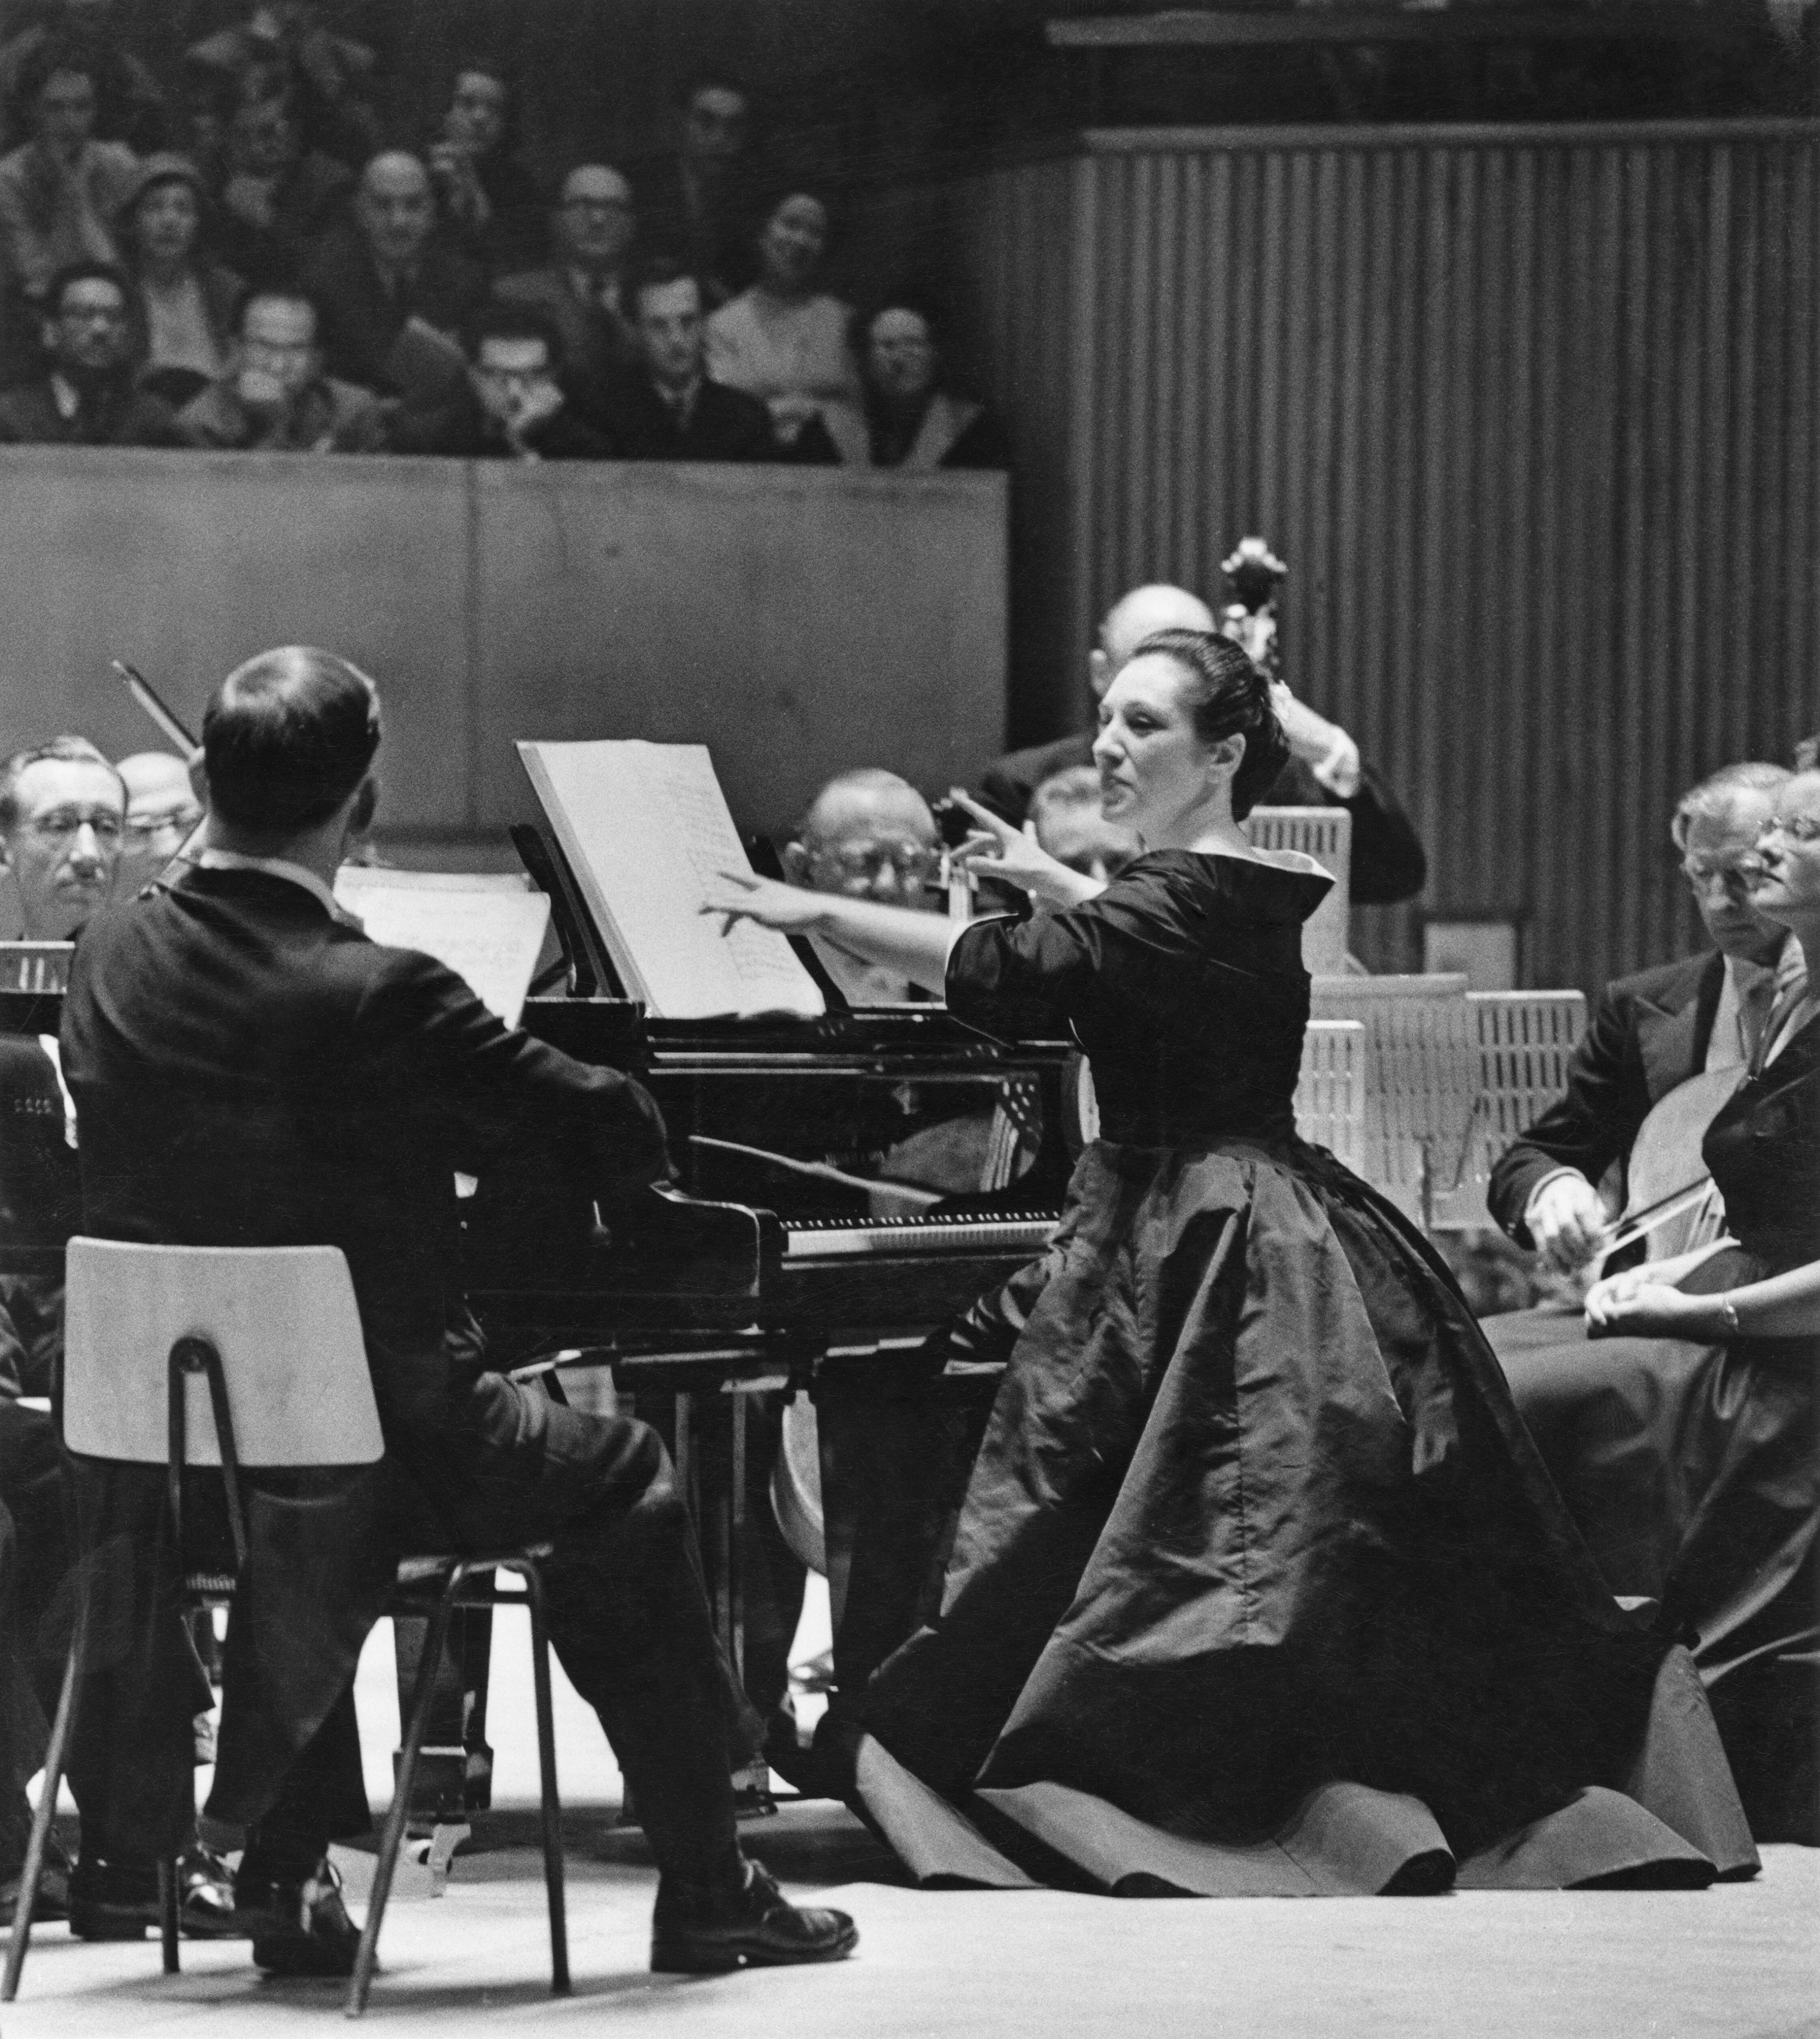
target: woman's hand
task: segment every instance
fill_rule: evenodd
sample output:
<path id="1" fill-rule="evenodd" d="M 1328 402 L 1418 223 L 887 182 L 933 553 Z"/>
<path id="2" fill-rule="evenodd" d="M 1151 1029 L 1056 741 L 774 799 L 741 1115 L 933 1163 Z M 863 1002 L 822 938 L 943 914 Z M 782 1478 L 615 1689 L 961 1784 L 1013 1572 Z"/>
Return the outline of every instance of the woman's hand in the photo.
<path id="1" fill-rule="evenodd" d="M 1590 1338 L 1633 1335 L 1710 1336 L 1711 1297 L 1689 1295 L 1662 1282 L 1659 1270 L 1646 1265 L 1611 1276 L 1595 1284 L 1587 1294 L 1585 1308 L 1587 1334 Z"/>
<path id="2" fill-rule="evenodd" d="M 1105 889 L 1100 883 L 1060 863 L 1041 848 L 1032 836 L 1016 829 L 956 788 L 948 796 L 975 823 L 972 833 L 950 853 L 953 862 L 973 871 L 1007 882 L 1036 897 L 1063 906 L 1073 906 Z"/>
<path id="3" fill-rule="evenodd" d="M 701 913 L 721 915 L 723 936 L 730 933 L 735 922 L 744 918 L 785 933 L 806 933 L 821 925 L 827 917 L 827 902 L 824 895 L 747 872 L 723 871 L 716 874 L 718 890 L 700 909 Z"/>

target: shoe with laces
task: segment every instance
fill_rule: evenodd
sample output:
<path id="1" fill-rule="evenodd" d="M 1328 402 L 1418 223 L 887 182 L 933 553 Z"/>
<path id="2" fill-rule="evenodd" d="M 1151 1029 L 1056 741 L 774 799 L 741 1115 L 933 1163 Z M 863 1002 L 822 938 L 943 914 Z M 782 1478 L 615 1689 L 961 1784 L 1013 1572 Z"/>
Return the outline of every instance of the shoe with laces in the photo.
<path id="1" fill-rule="evenodd" d="M 265 1972 L 280 1976 L 344 1977 L 351 1975 L 360 1936 L 345 1909 L 339 1874 L 325 1856 L 310 1875 L 294 1881 L 242 1874 L 236 1881 L 236 1900 L 242 1931 L 252 1932 L 253 1964 Z"/>
<path id="2" fill-rule="evenodd" d="M 720 1973 L 740 1968 L 830 1961 L 845 1957 L 857 1943 L 857 1929 L 849 1916 L 833 1908 L 793 1907 L 785 1900 L 774 1879 L 760 1864 L 742 1859 L 743 1883 L 732 1887 L 691 1885 L 667 1876 L 660 1881 L 654 1914 L 651 1968 L 655 1973 Z"/>

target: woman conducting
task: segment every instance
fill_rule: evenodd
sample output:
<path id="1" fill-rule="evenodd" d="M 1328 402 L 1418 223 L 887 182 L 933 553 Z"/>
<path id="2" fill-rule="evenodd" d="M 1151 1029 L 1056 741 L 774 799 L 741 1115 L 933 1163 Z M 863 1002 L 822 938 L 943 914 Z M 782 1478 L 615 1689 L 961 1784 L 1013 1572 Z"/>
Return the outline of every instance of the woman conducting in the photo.
<path id="1" fill-rule="evenodd" d="M 1450 1277 L 1416 1232 L 1328 1154 L 1297 1139 L 1292 1107 L 1310 1000 L 1299 931 L 1331 881 L 1307 858 L 1255 851 L 1239 825 L 1286 755 L 1264 679 L 1229 640 L 1179 630 L 1149 638 L 1107 692 L 1096 750 L 1108 819 L 1138 835 L 1142 852 L 1109 884 L 1096 884 L 996 827 L 973 846 L 1039 901 L 1029 920 L 970 925 L 731 877 L 715 909 L 829 940 L 940 988 L 962 1020 L 1004 1035 L 1070 1027 L 1090 1058 L 1103 1133 L 1083 1153 L 1049 1252 L 973 1316 L 1016 1336 L 965 1497 L 936 1613 L 876 1671 L 862 1699 L 856 1782 L 864 1807 L 918 1875 L 1015 1880 L 989 1840 L 1040 1874 L 1127 1891 L 1412 1891 L 1472 1884 L 1561 1885 L 1633 1874 L 1698 1883 L 1755 1863 L 1704 1698 L 1671 1634 L 1607 1593 L 1516 1418 L 1497 1365 Z"/>

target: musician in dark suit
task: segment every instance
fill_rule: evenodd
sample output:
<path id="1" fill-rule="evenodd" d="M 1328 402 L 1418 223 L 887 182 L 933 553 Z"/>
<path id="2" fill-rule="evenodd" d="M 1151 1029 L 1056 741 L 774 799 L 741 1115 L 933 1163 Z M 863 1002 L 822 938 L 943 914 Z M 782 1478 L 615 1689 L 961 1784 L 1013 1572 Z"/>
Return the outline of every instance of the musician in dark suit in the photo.
<path id="1" fill-rule="evenodd" d="M 843 1914 L 794 1910 L 735 1845 L 729 1771 L 733 1745 L 750 1733 L 712 1632 L 693 1530 L 667 1455 L 644 1426 L 582 1414 L 493 1372 L 459 1290 L 454 1175 L 530 1154 L 578 1192 L 617 1205 L 666 1174 L 663 1126 L 648 1095 L 623 1075 L 576 1062 L 498 1021 L 451 972 L 423 955 L 375 945 L 334 902 L 331 881 L 350 838 L 371 820 L 380 706 L 370 681 L 332 654 L 291 647 L 249 661 L 218 690 L 203 723 L 208 822 L 189 868 L 90 925 L 75 959 L 63 1026 L 64 1065 L 79 1117 L 85 1225 L 104 1238 L 229 1246 L 329 1243 L 348 1256 L 388 1453 L 381 1468 L 260 1478 L 225 1665 L 223 1721 L 210 1816 L 249 1832 L 235 1895 L 258 1965 L 286 1973 L 348 1973 L 355 1942 L 326 1860 L 326 1842 L 366 1824 L 351 1681 L 401 1548 L 553 1542 L 546 1570 L 552 1636 L 568 1673 L 607 1728 L 660 1866 L 652 1965 L 690 1972 L 842 1956 L 856 1938 Z M 84 1693 L 85 1733 L 111 1755 L 115 1838 L 150 1855 L 168 1844 L 188 1776 L 164 1664 L 150 1642 Z M 157 1471 L 75 1461 L 85 1545 L 125 1552 L 132 1634 L 174 1576 Z"/>
<path id="2" fill-rule="evenodd" d="M 1605 1228 L 1597 1187 L 1609 1168 L 1626 1160 L 1649 1110 L 1666 1094 L 1704 1070 L 1746 1065 L 1776 994 L 1778 962 L 1799 963 L 1786 929 L 1757 913 L 1748 896 L 1755 842 L 1788 772 L 1774 764 L 1744 763 L 1724 768 L 1684 795 L 1670 827 L 1712 949 L 1615 981 L 1603 991 L 1574 1057 L 1566 1092 L 1495 1164 L 1487 1194 L 1492 1216 L 1517 1244 L 1533 1247 L 1565 1270 L 1590 1259 Z"/>
<path id="3" fill-rule="evenodd" d="M 701 281 L 672 258 L 655 257 L 637 271 L 629 288 L 641 363 L 610 384 L 600 416 L 617 454 L 624 458 L 746 462 L 781 459 L 768 409 L 761 400 L 715 382 L 705 371 L 705 300 Z"/>
<path id="4" fill-rule="evenodd" d="M 1362 761 L 1350 735 L 1279 687 L 1275 704 L 1290 742 L 1291 758 L 1259 804 L 1267 806 L 1342 806 L 1353 816 L 1349 897 L 1354 904 L 1385 904 L 1412 898 L 1422 890 L 1427 875 L 1424 849 L 1407 815 L 1381 779 Z M 1165 628 L 1214 629 L 1215 621 L 1206 603 L 1185 589 L 1157 583 L 1130 590 L 1106 613 L 1089 657 L 1089 682 L 1096 700 L 1103 695 L 1119 669 L 1146 636 Z M 984 804 L 1016 826 L 1023 825 L 1035 788 L 1056 773 L 1091 762 L 1093 732 L 1090 730 L 1003 756 L 987 769 L 980 784 Z"/>

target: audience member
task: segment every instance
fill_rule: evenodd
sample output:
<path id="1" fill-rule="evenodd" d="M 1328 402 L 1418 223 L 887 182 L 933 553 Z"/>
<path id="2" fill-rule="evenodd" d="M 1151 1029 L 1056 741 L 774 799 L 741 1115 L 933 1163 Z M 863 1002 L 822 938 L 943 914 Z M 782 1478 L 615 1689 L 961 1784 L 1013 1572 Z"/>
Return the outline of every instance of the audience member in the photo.
<path id="1" fill-rule="evenodd" d="M 465 253 L 490 272 L 513 268 L 534 260 L 543 209 L 537 183 L 515 153 L 515 94 L 506 70 L 491 58 L 473 57 L 459 66 L 439 138 L 426 150 L 427 164 L 438 188 L 443 220 Z"/>
<path id="2" fill-rule="evenodd" d="M 756 398 L 716 382 L 705 370 L 704 299 L 701 281 L 672 260 L 657 257 L 637 271 L 630 287 L 633 319 L 640 348 L 640 366 L 615 379 L 602 418 L 617 456 L 633 459 L 747 461 L 781 458 L 766 406 Z"/>
<path id="3" fill-rule="evenodd" d="M 1260 805 L 1343 805 L 1353 816 L 1350 897 L 1354 904 L 1383 904 L 1412 897 L 1427 881 L 1426 853 L 1411 823 L 1386 785 L 1358 759 L 1356 746 L 1343 730 L 1311 711 L 1279 683 L 1275 689 L 1275 703 L 1293 754 L 1289 763 Z M 1206 605 L 1185 589 L 1153 583 L 1129 591 L 1101 619 L 1098 644 L 1089 654 L 1089 681 L 1096 701 L 1143 639 L 1165 628 L 1214 629 L 1214 620 Z M 1001 757 L 984 774 L 980 795 L 986 806 L 1015 826 L 1023 823 L 1034 788 L 1056 772 L 1091 761 L 1093 732 L 1088 731 Z M 1343 750 L 1343 775 L 1336 774 L 1333 760 Z"/>
<path id="4" fill-rule="evenodd" d="M 130 898 L 165 868 L 203 819 L 203 807 L 195 792 L 188 762 L 172 752 L 160 750 L 134 754 L 120 760 L 115 767 L 127 791 L 123 846 L 112 887 L 116 899 Z"/>
<path id="5" fill-rule="evenodd" d="M 1032 792 L 1024 827 L 1043 851 L 1062 864 L 1103 883 L 1108 882 L 1138 853 L 1138 845 L 1131 834 L 1104 817 L 1099 773 L 1092 765 L 1070 767 L 1043 781 Z"/>
<path id="6" fill-rule="evenodd" d="M 122 220 L 136 293 L 144 347 L 139 384 L 179 408 L 223 374 L 244 283 L 239 275 L 207 260 L 200 248 L 204 192 L 200 174 L 186 158 L 160 153 L 142 162 Z"/>
<path id="7" fill-rule="evenodd" d="M 631 187 L 618 170 L 601 163 L 573 167 L 564 179 L 550 223 L 551 260 L 546 267 L 502 277 L 495 286 L 495 295 L 504 302 L 535 307 L 554 323 L 560 339 L 565 380 L 584 412 L 598 415 L 614 377 L 636 366 L 640 355 L 626 294 L 626 271 L 636 227 Z"/>
<path id="8" fill-rule="evenodd" d="M 701 281 L 705 304 L 712 311 L 750 281 L 753 268 L 748 229 L 750 209 L 749 160 L 752 123 L 750 94 L 743 84 L 726 71 L 705 67 L 686 78 L 674 96 L 678 127 L 675 150 L 661 160 L 634 165 L 634 178 L 648 248 L 674 253 Z"/>
<path id="9" fill-rule="evenodd" d="M 780 442 L 792 447 L 807 427 L 816 423 L 831 438 L 838 432 L 853 437 L 863 430 L 858 409 L 859 378 L 849 344 L 851 309 L 842 300 L 817 287 L 831 226 L 828 203 L 815 193 L 796 188 L 784 194 L 765 214 L 757 240 L 758 275 L 751 287 L 712 314 L 707 323 L 709 371 L 717 381 L 766 400 Z"/>
<path id="10" fill-rule="evenodd" d="M 219 215 L 217 239 L 223 260 L 256 289 L 294 286 L 315 241 L 344 208 L 355 179 L 344 164 L 317 150 L 304 150 L 300 123 L 291 98 L 281 93 L 267 97 L 237 93 L 226 125 L 223 170 L 217 196 Z"/>
<path id="11" fill-rule="evenodd" d="M 303 287 L 318 307 L 323 359 L 330 374 L 382 392 L 400 393 L 413 386 L 417 372 L 400 341 L 415 325 L 451 336 L 483 294 L 480 274 L 436 235 L 435 194 L 428 171 L 419 158 L 402 150 L 374 156 L 361 174 L 350 222 L 332 229 L 304 274 Z"/>
<path id="12" fill-rule="evenodd" d="M 177 428 L 188 443 L 208 448 L 321 453 L 385 451 L 389 445 L 384 406 L 368 389 L 325 375 L 317 337 L 317 313 L 310 299 L 294 291 L 270 288 L 250 294 L 241 307 L 226 373 L 194 398 L 177 416 Z"/>
<path id="13" fill-rule="evenodd" d="M 55 0 L 45 17 L 0 45 L 0 116 L 6 123 L 2 133 L 9 140 L 23 74 L 40 51 L 53 44 L 90 64 L 97 94 L 94 133 L 97 139 L 123 142 L 136 152 L 150 152 L 165 146 L 167 127 L 165 94 L 153 70 L 126 47 L 120 9 L 114 0 Z"/>
<path id="14" fill-rule="evenodd" d="M 933 307 L 913 293 L 887 296 L 864 321 L 857 336 L 864 386 L 862 411 L 856 415 L 842 408 L 830 412 L 826 421 L 843 463 L 925 472 L 937 469 L 1000 469 L 1009 465 L 1009 442 L 1001 421 L 986 404 L 946 386 L 940 322 Z"/>
<path id="15" fill-rule="evenodd" d="M 492 302 L 473 313 L 463 327 L 462 340 L 469 365 L 466 382 L 450 401 L 424 408 L 406 404 L 392 424 L 391 442 L 394 451 L 470 458 L 496 458 L 530 462 L 549 459 L 606 458 L 612 450 L 607 440 L 579 418 L 558 378 L 562 352 L 553 324 L 534 307 Z"/>
<path id="16" fill-rule="evenodd" d="M 60 271 L 45 296 L 43 342 L 51 364 L 41 378 L 0 392 L 0 442 L 47 442 L 120 446 L 174 446 L 184 443 L 169 406 L 150 391 L 139 389 L 134 381 L 131 285 L 120 270 L 105 264 L 79 261 Z"/>
<path id="17" fill-rule="evenodd" d="M 0 160 L 0 261 L 29 298 L 41 300 L 57 271 L 78 260 L 117 261 L 116 223 L 132 188 L 138 159 L 124 144 L 94 138 L 100 93 L 93 60 L 55 43 L 47 43 L 24 66 L 18 93 L 32 130 L 32 139 Z"/>
<path id="18" fill-rule="evenodd" d="M 790 882 L 819 891 L 914 907 L 931 903 L 929 890 L 940 867 L 940 846 L 934 818 L 922 795 L 899 775 L 878 768 L 861 768 L 842 773 L 823 786 L 804 816 L 797 835 L 782 851 L 785 874 Z M 854 1005 L 902 1002 L 914 996 L 910 979 L 818 940 L 816 947 L 838 989 Z"/>
<path id="19" fill-rule="evenodd" d="M 1729 765 L 1693 788 L 1678 805 L 1670 831 L 1711 947 L 1694 956 L 1617 980 L 1605 988 L 1573 1058 L 1565 1094 L 1497 1160 L 1488 1183 L 1488 1201 L 1492 1217 L 1518 1245 L 1532 1247 L 1564 1272 L 1579 1269 L 1596 1254 L 1607 1228 L 1598 1186 L 1613 1164 L 1624 1165 L 1651 1108 L 1670 1091 L 1708 1070 L 1741 1069 L 1750 1063 L 1776 996 L 1779 965 L 1799 959 L 1786 928 L 1757 911 L 1749 898 L 1757 838 L 1790 773 L 1770 763 Z M 1500 1319 L 1506 1337 L 1518 1319 Z"/>
<path id="20" fill-rule="evenodd" d="M 1793 754 L 1794 769 L 1801 773 L 1811 772 L 1820 767 L 1820 732 L 1803 739 L 1796 744 Z"/>
<path id="21" fill-rule="evenodd" d="M 370 47 L 329 32 L 321 21 L 320 9 L 306 0 L 256 0 L 246 17 L 190 46 L 184 63 L 195 86 L 218 98 L 235 92 L 265 97 L 278 93 L 294 100 L 306 143 L 356 166 L 369 160 L 382 145 L 378 120 L 367 94 L 377 60 Z"/>

